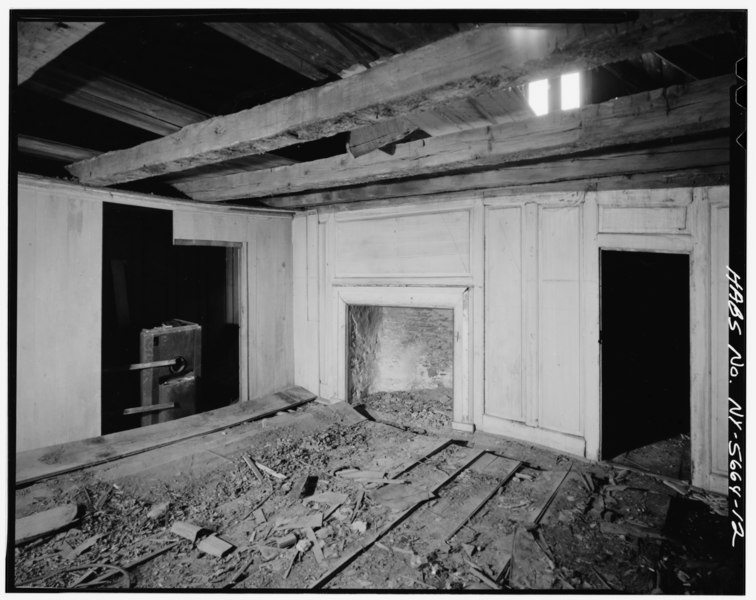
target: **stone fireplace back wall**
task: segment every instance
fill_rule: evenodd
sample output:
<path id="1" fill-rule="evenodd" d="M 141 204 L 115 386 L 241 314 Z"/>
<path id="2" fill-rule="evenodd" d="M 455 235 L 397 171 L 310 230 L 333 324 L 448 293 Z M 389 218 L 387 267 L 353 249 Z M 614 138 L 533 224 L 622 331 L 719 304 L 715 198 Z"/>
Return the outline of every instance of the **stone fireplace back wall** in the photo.
<path id="1" fill-rule="evenodd" d="M 349 306 L 349 401 L 358 400 L 372 393 L 440 388 L 451 389 L 453 384 L 453 312 L 449 309 L 441 309 L 365 306 Z"/>

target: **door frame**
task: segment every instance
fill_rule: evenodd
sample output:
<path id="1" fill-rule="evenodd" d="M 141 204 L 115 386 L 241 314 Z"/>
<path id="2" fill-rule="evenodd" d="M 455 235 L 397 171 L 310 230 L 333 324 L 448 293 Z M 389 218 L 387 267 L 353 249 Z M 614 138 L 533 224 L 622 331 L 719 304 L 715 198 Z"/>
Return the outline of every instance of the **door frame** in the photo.
<path id="1" fill-rule="evenodd" d="M 698 486 L 707 467 L 701 456 L 709 446 L 705 437 L 708 408 L 706 399 L 709 377 L 707 365 L 709 328 L 707 322 L 708 259 L 702 240 L 694 240 L 693 236 L 683 235 L 603 234 L 598 234 L 598 260 L 602 250 L 650 252 L 673 254 L 687 254 L 689 258 L 689 289 L 690 403 L 691 481 Z M 597 458 L 603 459 L 601 454 L 603 430 L 603 394 L 602 383 L 603 371 L 601 348 L 597 347 L 599 372 Z M 600 311 L 601 302 L 600 282 L 598 280 L 596 301 Z M 597 314 L 599 325 L 602 316 Z M 597 279 L 600 279 L 600 265 Z"/>

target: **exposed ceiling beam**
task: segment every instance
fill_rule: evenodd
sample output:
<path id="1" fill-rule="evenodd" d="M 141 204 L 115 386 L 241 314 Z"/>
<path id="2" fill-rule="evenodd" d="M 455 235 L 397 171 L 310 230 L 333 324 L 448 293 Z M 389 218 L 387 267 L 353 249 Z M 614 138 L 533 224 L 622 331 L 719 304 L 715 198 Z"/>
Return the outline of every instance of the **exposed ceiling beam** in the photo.
<path id="1" fill-rule="evenodd" d="M 692 82 L 700 78 L 691 73 L 687 70 L 680 66 L 677 62 L 672 60 L 663 54 L 659 51 L 653 51 L 654 55 L 660 59 L 664 63 L 665 63 L 685 76 Z"/>
<path id="2" fill-rule="evenodd" d="M 209 176 L 214 176 L 240 173 L 294 164 L 298 161 L 274 154 L 265 154 L 237 159 L 220 164 L 199 167 L 194 169 L 164 176 L 163 180 L 182 192 L 194 185 L 195 180 Z"/>
<path id="3" fill-rule="evenodd" d="M 193 186 L 181 190 L 195 200 L 220 201 L 253 198 L 394 179 L 424 176 L 437 173 L 486 168 L 526 161 L 549 160 L 572 154 L 723 130 L 729 127 L 730 118 L 728 89 L 735 79 L 728 75 L 704 81 L 642 93 L 571 111 L 559 112 L 526 120 L 451 134 L 399 145 L 393 155 L 375 154 L 354 158 L 348 154 L 261 171 L 203 178 L 195 181 Z"/>
<path id="4" fill-rule="evenodd" d="M 382 202 L 395 202 L 399 199 L 421 200 L 424 196 L 438 199 L 438 194 L 460 193 L 465 194 L 475 190 L 490 190 L 491 195 L 496 195 L 500 190 L 524 186 L 523 191 L 533 192 L 536 186 L 553 185 L 555 190 L 585 189 L 588 180 L 598 180 L 598 188 L 606 189 L 639 187 L 672 187 L 700 182 L 726 182 L 729 169 L 729 137 L 719 137 L 652 148 L 643 147 L 591 156 L 583 156 L 543 163 L 520 165 L 489 170 L 394 182 L 370 184 L 361 186 L 264 199 L 266 205 L 277 208 L 300 209 L 337 204 L 346 205 L 358 203 L 367 207 Z M 600 179 L 612 179 L 610 183 L 602 184 Z M 579 182 L 573 188 L 570 182 Z"/>
<path id="5" fill-rule="evenodd" d="M 286 24 L 268 23 L 260 23 L 250 24 L 239 22 L 220 23 L 208 22 L 209 27 L 262 55 L 313 81 L 321 81 L 328 78 L 333 72 L 324 67 L 311 57 L 313 51 L 305 40 L 288 30 Z"/>
<path id="6" fill-rule="evenodd" d="M 27 135 L 19 134 L 17 137 L 17 148 L 19 152 L 26 154 L 67 163 L 96 156 L 100 152 L 90 149 Z"/>
<path id="7" fill-rule="evenodd" d="M 352 156 L 357 157 L 370 153 L 374 150 L 399 141 L 403 139 L 413 131 L 418 129 L 411 121 L 401 116 L 400 118 L 380 123 L 359 128 L 350 132 L 349 140 L 347 148 Z"/>
<path id="8" fill-rule="evenodd" d="M 164 135 L 178 131 L 188 124 L 200 122 L 209 118 L 209 114 L 86 66 L 69 61 L 59 66 L 49 66 L 40 76 L 26 83 L 26 88 L 86 110 L 153 133 Z M 296 161 L 268 154 L 263 154 L 244 160 L 244 170 L 291 164 Z M 90 155 L 71 156 L 66 162 L 80 161 L 101 154 L 93 151 Z M 241 171 L 230 167 L 223 172 L 229 173 Z"/>
<path id="9" fill-rule="evenodd" d="M 732 29 L 730 14 L 677 11 L 648 11 L 632 22 L 607 24 L 570 24 L 540 28 L 492 25 L 461 33 L 395 57 L 366 71 L 336 82 L 233 114 L 190 125 L 174 134 L 127 149 L 107 153 L 69 166 L 69 171 L 83 182 L 94 185 L 111 185 L 264 152 L 349 131 L 366 124 L 388 120 L 411 111 L 424 110 L 456 98 L 478 93 L 486 89 L 503 88 L 521 84 L 532 78 L 554 76 L 568 69 L 591 67 L 624 59 L 642 52 L 684 43 Z"/>
<path id="10" fill-rule="evenodd" d="M 35 72 L 58 56 L 68 48 L 82 39 L 102 24 L 101 22 L 67 22 L 35 21 L 19 21 L 17 25 L 18 41 L 18 47 L 17 83 L 20 85 L 30 78 Z"/>
<path id="11" fill-rule="evenodd" d="M 130 83 L 77 63 L 68 63 L 61 65 L 52 65 L 36 78 L 29 81 L 26 88 L 75 106 L 160 135 L 166 135 L 177 131 L 189 124 L 207 120 L 210 115 Z"/>

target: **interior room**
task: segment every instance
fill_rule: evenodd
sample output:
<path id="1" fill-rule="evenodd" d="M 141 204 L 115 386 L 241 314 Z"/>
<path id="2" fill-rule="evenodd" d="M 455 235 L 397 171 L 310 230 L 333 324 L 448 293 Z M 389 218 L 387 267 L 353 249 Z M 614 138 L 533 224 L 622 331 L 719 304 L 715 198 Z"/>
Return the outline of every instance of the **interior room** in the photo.
<path id="1" fill-rule="evenodd" d="M 738 530 L 741 464 L 732 454 L 739 426 L 727 417 L 744 377 L 732 376 L 731 348 L 742 348 L 745 217 L 743 67 L 747 43 L 745 10 L 393 11 L 71 11 L 11 10 L 10 142 L 9 518 L 7 586 L 8 590 L 237 590 L 726 594 L 744 593 L 744 552 Z"/>

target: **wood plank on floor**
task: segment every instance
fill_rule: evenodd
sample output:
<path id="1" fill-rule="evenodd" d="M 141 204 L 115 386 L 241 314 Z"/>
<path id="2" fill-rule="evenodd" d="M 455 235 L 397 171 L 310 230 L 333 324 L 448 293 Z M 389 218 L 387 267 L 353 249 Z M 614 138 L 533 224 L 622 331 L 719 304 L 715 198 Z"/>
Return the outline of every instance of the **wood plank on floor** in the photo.
<path id="1" fill-rule="evenodd" d="M 461 501 L 457 495 L 442 495 L 434 506 L 430 509 L 432 513 L 443 520 L 443 524 L 435 535 L 439 541 L 446 540 L 463 526 L 470 515 L 477 511 L 503 483 L 508 480 L 521 463 L 515 460 L 505 458 L 490 454 L 486 454 L 470 466 L 469 471 L 475 474 L 496 479 L 488 485 L 481 485 L 469 490 L 469 494 Z"/>
<path id="2" fill-rule="evenodd" d="M 257 399 L 167 422 L 78 441 L 21 452 L 16 455 L 16 486 L 24 486 L 39 480 L 70 472 L 172 444 L 191 438 L 219 431 L 232 426 L 273 415 L 279 411 L 291 409 L 313 400 L 316 396 L 307 390 L 298 386 L 293 386 L 283 390 Z"/>
<path id="3" fill-rule="evenodd" d="M 482 485 L 474 489 L 470 495 L 466 497 L 462 503 L 456 505 L 455 520 L 446 521 L 448 525 L 443 539 L 448 540 L 470 521 L 484 506 L 502 486 L 506 484 L 522 463 L 518 461 L 496 456 L 489 463 L 482 466 L 478 471 L 475 464 L 471 466 L 471 471 L 495 480 L 487 485 Z"/>

